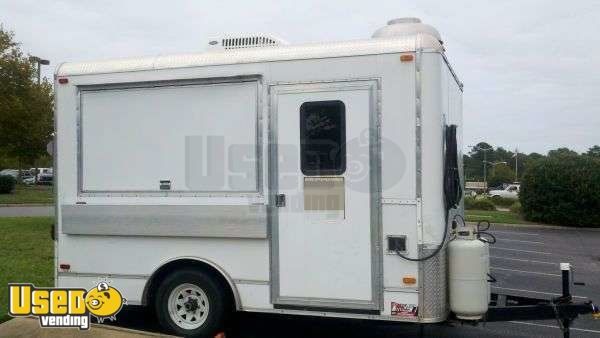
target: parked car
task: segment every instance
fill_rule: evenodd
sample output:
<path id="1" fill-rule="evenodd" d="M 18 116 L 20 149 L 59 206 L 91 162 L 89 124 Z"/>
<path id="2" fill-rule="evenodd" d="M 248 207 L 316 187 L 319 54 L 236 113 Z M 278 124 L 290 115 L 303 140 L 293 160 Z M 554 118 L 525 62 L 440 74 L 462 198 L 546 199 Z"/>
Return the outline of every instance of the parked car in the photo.
<path id="1" fill-rule="evenodd" d="M 35 177 L 30 174 L 28 174 L 25 172 L 26 173 L 22 173 L 21 180 L 22 183 L 27 185 L 31 185 L 36 183 Z"/>
<path id="2" fill-rule="evenodd" d="M 520 185 L 518 184 L 508 184 L 504 189 L 490 190 L 488 195 L 492 198 L 501 198 L 518 199 L 518 195 L 520 190 Z"/>
<path id="3" fill-rule="evenodd" d="M 53 174 L 53 168 L 45 168 L 39 167 L 41 168 L 30 168 L 29 172 L 30 171 L 32 175 L 36 176 L 37 180 L 39 180 L 42 174 Z"/>
<path id="4" fill-rule="evenodd" d="M 43 174 L 39 174 L 38 177 L 37 184 L 40 185 L 53 185 L 53 174 L 51 173 L 47 173 Z"/>

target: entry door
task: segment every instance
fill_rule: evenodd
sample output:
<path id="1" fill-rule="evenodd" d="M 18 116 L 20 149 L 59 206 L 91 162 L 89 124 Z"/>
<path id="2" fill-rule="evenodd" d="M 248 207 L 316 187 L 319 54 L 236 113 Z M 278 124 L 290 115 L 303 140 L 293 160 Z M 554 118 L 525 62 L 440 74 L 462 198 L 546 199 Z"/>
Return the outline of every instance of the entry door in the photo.
<path id="1" fill-rule="evenodd" d="M 378 240 L 377 193 L 376 146 L 377 135 L 375 81 L 357 81 L 337 83 L 275 86 L 271 88 L 271 148 L 272 234 L 272 296 L 274 304 L 321 308 L 362 309 L 378 309 L 380 292 L 378 251 L 374 244 Z"/>

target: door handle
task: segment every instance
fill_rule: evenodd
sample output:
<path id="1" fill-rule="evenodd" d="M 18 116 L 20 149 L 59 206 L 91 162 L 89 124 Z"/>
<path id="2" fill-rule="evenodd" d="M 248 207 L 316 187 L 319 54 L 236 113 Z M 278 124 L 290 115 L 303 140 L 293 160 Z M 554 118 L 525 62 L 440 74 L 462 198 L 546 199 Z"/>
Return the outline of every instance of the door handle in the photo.
<path id="1" fill-rule="evenodd" d="M 275 200 L 275 206 L 278 207 L 285 207 L 286 203 L 286 198 L 285 194 L 277 194 Z"/>

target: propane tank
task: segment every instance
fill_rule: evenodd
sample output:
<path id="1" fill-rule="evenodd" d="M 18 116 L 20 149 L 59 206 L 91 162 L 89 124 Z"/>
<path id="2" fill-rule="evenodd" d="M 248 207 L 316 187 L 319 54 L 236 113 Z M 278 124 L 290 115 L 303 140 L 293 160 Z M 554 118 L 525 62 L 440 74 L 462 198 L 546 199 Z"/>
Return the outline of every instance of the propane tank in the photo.
<path id="1" fill-rule="evenodd" d="M 448 246 L 449 264 L 449 290 L 450 306 L 457 318 L 467 320 L 480 320 L 487 311 L 490 298 L 490 287 L 488 282 L 489 262 L 489 244 L 478 239 L 474 229 L 470 227 L 462 227 L 456 230 L 456 238 L 450 242 Z"/>

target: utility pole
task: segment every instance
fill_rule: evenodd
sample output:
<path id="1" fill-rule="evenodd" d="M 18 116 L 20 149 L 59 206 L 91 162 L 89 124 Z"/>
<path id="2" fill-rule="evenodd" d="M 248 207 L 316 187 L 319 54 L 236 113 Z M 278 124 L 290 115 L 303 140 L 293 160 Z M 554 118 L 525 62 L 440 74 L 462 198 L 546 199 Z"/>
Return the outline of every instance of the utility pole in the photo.
<path id="1" fill-rule="evenodd" d="M 518 148 L 515 148 L 515 182 L 518 182 Z"/>
<path id="2" fill-rule="evenodd" d="M 50 63 L 50 61 L 36 56 L 30 56 L 29 59 L 32 62 L 36 62 L 37 64 L 37 84 L 40 85 L 41 83 L 41 65 L 49 65 Z"/>
<path id="3" fill-rule="evenodd" d="M 487 185 L 487 151 L 493 150 L 493 147 L 486 148 L 482 148 L 477 145 L 473 146 L 471 146 L 475 151 L 475 149 L 483 151 L 484 158 L 483 161 L 483 176 L 486 190 L 488 188 Z"/>
<path id="4" fill-rule="evenodd" d="M 487 150 L 481 149 L 484 153 L 483 168 L 483 175 L 486 188 L 487 190 L 487 158 L 486 153 L 487 155 Z"/>

